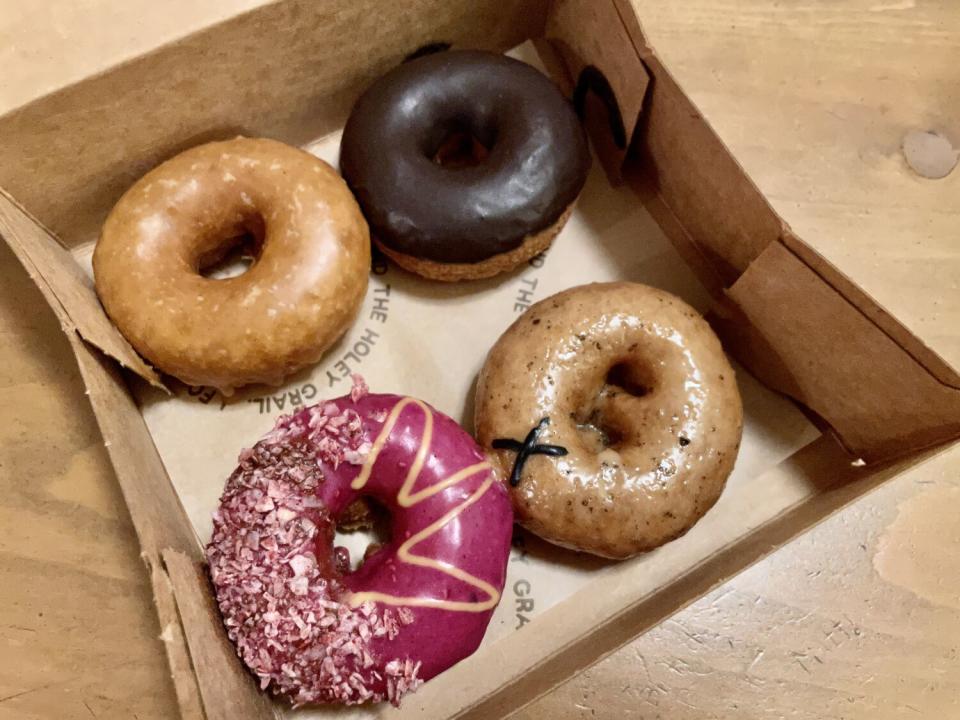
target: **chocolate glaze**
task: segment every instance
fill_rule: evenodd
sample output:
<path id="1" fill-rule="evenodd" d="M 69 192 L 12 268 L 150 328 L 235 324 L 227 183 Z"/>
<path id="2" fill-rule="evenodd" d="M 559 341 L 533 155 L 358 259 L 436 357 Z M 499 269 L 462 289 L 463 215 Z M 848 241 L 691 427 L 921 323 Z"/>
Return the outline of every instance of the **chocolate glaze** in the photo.
<path id="1" fill-rule="evenodd" d="M 589 170 L 590 156 L 583 130 L 569 101 L 547 77 L 527 64 L 498 54 L 464 50 L 431 54 L 400 65 L 375 82 L 358 100 L 345 127 L 341 149 L 341 171 L 359 201 L 375 236 L 383 244 L 399 252 L 439 262 L 463 263 L 478 262 L 519 247 L 526 237 L 549 227 L 578 196 Z M 478 165 L 454 168 L 441 166 L 432 160 L 443 142 L 456 132 L 469 132 L 490 152 Z"/>

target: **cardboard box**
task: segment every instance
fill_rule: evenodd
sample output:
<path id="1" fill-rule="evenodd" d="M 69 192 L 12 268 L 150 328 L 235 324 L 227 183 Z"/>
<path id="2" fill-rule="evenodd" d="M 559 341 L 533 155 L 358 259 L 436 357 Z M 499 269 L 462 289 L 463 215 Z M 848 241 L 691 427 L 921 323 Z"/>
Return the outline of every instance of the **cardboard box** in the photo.
<path id="1" fill-rule="evenodd" d="M 272 717 L 275 711 L 240 665 L 222 630 L 201 566 L 201 544 L 131 387 L 142 380 L 162 388 L 161 379 L 137 356 L 104 316 L 83 266 L 104 216 L 121 193 L 149 168 L 188 146 L 241 132 L 306 145 L 340 128 L 358 91 L 411 52 L 434 41 L 504 51 L 532 38 L 547 69 L 578 103 L 610 183 L 626 183 L 713 297 L 712 319 L 730 353 L 757 378 L 799 402 L 826 433 L 776 465 L 738 484 L 691 534 L 640 560 L 609 566 L 518 631 L 501 636 L 406 699 L 402 709 L 376 708 L 386 717 L 501 717 L 583 668 L 913 461 L 926 449 L 960 436 L 960 375 L 794 234 L 776 215 L 650 48 L 627 0 L 405 0 L 401 2 L 278 0 L 189 36 L 0 117 L 0 232 L 43 292 L 70 339 L 137 532 L 151 581 L 183 717 Z"/>

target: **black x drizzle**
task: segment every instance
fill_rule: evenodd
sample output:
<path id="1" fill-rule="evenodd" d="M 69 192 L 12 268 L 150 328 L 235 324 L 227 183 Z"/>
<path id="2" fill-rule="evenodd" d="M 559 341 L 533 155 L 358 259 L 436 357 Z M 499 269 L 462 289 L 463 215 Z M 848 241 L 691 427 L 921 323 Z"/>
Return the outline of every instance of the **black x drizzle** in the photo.
<path id="1" fill-rule="evenodd" d="M 516 452 L 517 456 L 509 480 L 511 487 L 516 487 L 520 484 L 523 467 L 530 456 L 538 454 L 556 457 L 568 455 L 568 450 L 563 446 L 544 444 L 536 444 L 536 440 L 542 431 L 550 422 L 549 417 L 543 417 L 538 424 L 529 431 L 523 442 L 506 438 L 493 440 L 492 447 L 496 449 L 510 450 Z"/>

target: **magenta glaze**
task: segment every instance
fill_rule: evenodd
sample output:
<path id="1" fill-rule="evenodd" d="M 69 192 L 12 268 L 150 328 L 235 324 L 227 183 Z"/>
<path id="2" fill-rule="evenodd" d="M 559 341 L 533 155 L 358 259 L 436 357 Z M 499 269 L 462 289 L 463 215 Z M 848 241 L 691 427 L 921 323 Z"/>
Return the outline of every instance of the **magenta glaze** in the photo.
<path id="1" fill-rule="evenodd" d="M 241 659 L 259 679 L 260 687 L 299 705 L 327 702 L 352 704 L 388 700 L 396 704 L 420 684 L 472 653 L 481 641 L 504 584 L 512 527 L 510 499 L 477 445 L 457 424 L 420 401 L 391 395 L 368 395 L 363 380 L 356 375 L 350 396 L 312 406 L 278 420 L 274 428 L 255 445 L 240 452 L 238 466 L 226 482 L 205 553 L 225 628 Z M 332 540 L 337 519 L 351 502 L 363 494 L 376 499 L 391 512 L 393 538 L 354 573 L 341 574 Z"/>
<path id="2" fill-rule="evenodd" d="M 366 560 L 360 569 L 341 578 L 352 592 L 375 591 L 403 597 L 418 597 L 460 601 L 481 601 L 487 596 L 470 585 L 431 568 L 415 566 L 399 560 L 396 552 L 405 540 L 435 522 L 470 497 L 492 473 L 491 469 L 480 471 L 407 509 L 397 504 L 397 496 L 422 439 L 426 415 L 418 404 L 405 406 L 372 469 L 369 480 L 359 493 L 350 487 L 362 467 L 342 462 L 337 468 L 323 466 L 325 480 L 318 489 L 318 495 L 335 518 L 360 495 L 371 495 L 391 512 L 392 541 Z M 479 499 L 414 548 L 414 553 L 447 563 L 493 585 L 499 593 L 503 591 L 513 526 L 512 504 L 502 484 L 495 480 Z M 408 658 L 421 661 L 420 676 L 425 681 L 472 654 L 481 642 L 494 608 L 479 613 L 420 607 L 412 607 L 415 619 L 392 640 L 382 638 L 371 641 L 371 649 L 384 658 Z M 426 460 L 413 489 L 414 493 L 439 482 L 461 469 L 486 460 L 474 439 L 449 417 L 430 408 L 434 416 L 432 440 Z M 369 394 L 354 402 L 347 396 L 332 401 L 341 411 L 351 409 L 360 415 L 367 441 L 375 442 L 391 409 L 404 398 L 388 394 Z M 318 558 L 330 552 L 330 548 L 317 547 Z"/>

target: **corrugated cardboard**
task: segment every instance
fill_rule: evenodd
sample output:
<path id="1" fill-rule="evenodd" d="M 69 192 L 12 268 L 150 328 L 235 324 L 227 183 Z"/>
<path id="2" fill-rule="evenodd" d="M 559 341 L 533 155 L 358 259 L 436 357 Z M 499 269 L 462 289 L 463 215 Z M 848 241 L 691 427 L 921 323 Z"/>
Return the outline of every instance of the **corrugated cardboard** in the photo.
<path id="1" fill-rule="evenodd" d="M 368 81 L 422 45 L 439 41 L 504 50 L 527 38 L 548 37 L 547 65 L 572 89 L 591 65 L 606 79 L 629 141 L 625 153 L 610 138 L 610 106 L 589 93 L 583 110 L 609 176 L 627 178 L 677 249 L 718 301 L 716 317 L 729 349 L 760 378 L 804 403 L 827 422 L 850 450 L 871 460 L 904 454 L 960 435 L 960 383 L 955 372 L 786 228 L 648 46 L 627 1 L 409 0 L 395 3 L 285 0 L 272 2 L 0 117 L 0 186 L 0 231 L 38 284 L 69 334 L 148 564 L 183 717 L 270 717 L 273 713 L 224 644 L 222 630 L 197 572 L 200 544 L 115 359 L 142 378 L 157 380 L 105 319 L 86 276 L 46 227 L 80 257 L 117 195 L 148 168 L 186 146 L 242 131 L 304 144 L 341 125 L 351 102 Z M 397 711 L 384 707 L 382 715 L 495 717 L 525 703 L 673 611 L 899 469 L 879 464 L 856 470 L 839 446 L 823 438 L 766 472 L 737 483 L 693 533 L 642 560 L 610 567 L 598 581 L 426 685 Z"/>

